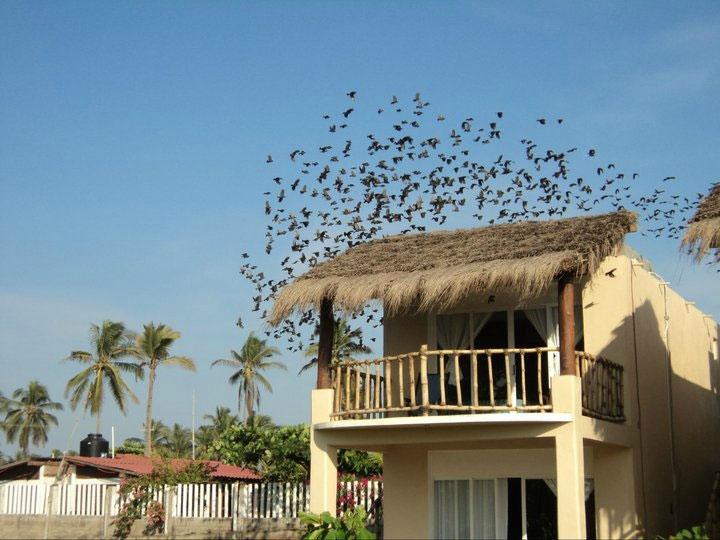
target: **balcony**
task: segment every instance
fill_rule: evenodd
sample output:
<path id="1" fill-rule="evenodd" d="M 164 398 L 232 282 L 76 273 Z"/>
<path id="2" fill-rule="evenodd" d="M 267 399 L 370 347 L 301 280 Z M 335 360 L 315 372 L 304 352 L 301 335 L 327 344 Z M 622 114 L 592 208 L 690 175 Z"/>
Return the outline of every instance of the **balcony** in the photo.
<path id="1" fill-rule="evenodd" d="M 549 359 L 558 353 L 558 348 L 461 349 L 453 350 L 428 350 L 424 344 L 419 351 L 376 359 L 336 362 L 332 366 L 334 398 L 332 420 L 378 419 L 402 416 L 414 416 L 527 412 L 542 414 L 553 411 L 548 372 Z M 583 415 L 614 422 L 624 422 L 623 401 L 623 366 L 581 351 L 576 351 L 575 356 L 576 374 L 581 378 Z"/>

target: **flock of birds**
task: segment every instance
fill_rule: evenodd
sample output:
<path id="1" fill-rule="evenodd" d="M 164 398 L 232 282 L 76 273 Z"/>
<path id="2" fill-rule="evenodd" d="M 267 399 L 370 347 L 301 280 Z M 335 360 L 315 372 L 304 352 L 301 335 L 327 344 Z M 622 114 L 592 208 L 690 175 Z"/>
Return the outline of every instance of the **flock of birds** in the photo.
<path id="1" fill-rule="evenodd" d="M 358 113 L 357 92 L 346 92 L 347 106 L 337 113 L 322 115 L 331 140 L 315 148 L 292 148 L 285 156 L 292 172 L 273 176 L 265 196 L 265 253 L 270 256 L 277 243 L 283 243 L 279 275 L 269 276 L 244 252 L 241 274 L 254 285 L 253 309 L 263 319 L 276 292 L 300 274 L 348 248 L 388 234 L 421 232 L 442 226 L 455 216 L 473 217 L 481 226 L 533 219 L 556 219 L 564 216 L 626 209 L 635 211 L 645 223 L 643 234 L 679 240 L 690 212 L 695 208 L 701 194 L 693 199 L 674 193 L 669 187 L 677 178 L 668 175 L 647 193 L 637 181 L 640 175 L 619 170 L 615 163 L 602 161 L 596 148 L 550 148 L 527 136 L 510 142 L 503 129 L 504 113 L 498 110 L 487 123 L 468 116 L 451 127 L 443 114 L 431 113 L 430 104 L 418 93 L 406 103 L 394 96 L 387 104 L 369 113 L 387 122 L 383 133 L 368 133 L 359 141 L 351 136 L 351 121 Z M 304 329 L 315 327 L 316 317 L 309 311 L 274 328 L 266 328 L 267 337 L 286 337 L 291 350 L 302 350 Z M 370 307 L 355 316 L 374 326 L 381 323 L 378 307 Z M 562 118 L 540 118 L 533 122 L 540 131 L 563 124 Z M 279 166 L 277 157 L 270 155 L 265 160 L 269 167 Z"/>

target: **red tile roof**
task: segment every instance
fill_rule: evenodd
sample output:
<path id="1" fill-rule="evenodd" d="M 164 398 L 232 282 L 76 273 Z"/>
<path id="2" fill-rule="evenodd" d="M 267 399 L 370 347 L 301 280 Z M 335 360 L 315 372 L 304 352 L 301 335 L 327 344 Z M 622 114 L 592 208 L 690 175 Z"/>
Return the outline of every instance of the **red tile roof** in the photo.
<path id="1" fill-rule="evenodd" d="M 143 456 L 130 454 L 117 454 L 114 458 L 71 456 L 65 456 L 65 461 L 72 464 L 97 468 L 105 471 L 123 473 L 135 475 L 149 474 L 153 469 L 155 464 L 159 463 L 159 458 L 151 458 Z M 242 480 L 252 481 L 262 479 L 258 473 L 250 469 L 230 465 L 217 461 L 203 460 L 209 467 L 211 471 L 210 475 L 212 478 Z M 192 461 L 188 459 L 170 459 L 170 464 L 177 471 Z"/>

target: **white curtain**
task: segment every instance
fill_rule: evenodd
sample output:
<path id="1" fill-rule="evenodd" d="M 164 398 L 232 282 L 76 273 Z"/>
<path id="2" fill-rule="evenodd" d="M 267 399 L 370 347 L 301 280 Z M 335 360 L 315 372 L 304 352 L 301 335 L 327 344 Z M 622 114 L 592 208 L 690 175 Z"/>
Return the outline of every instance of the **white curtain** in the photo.
<path id="1" fill-rule="evenodd" d="M 492 313 L 475 313 L 471 314 L 463 313 L 458 314 L 437 315 L 437 337 L 440 348 L 445 349 L 468 349 L 472 347 L 475 337 L 482 329 L 489 319 Z M 455 367 L 452 357 L 445 358 L 445 369 L 452 384 L 455 380 Z M 459 375 L 461 381 L 463 377 L 462 372 Z"/>
<path id="2" fill-rule="evenodd" d="M 584 497 L 586 502 L 594 490 L 594 480 L 591 478 L 586 478 L 584 482 Z M 557 483 L 556 479 L 543 479 L 546 484 L 557 498 Z"/>
<path id="3" fill-rule="evenodd" d="M 499 540 L 507 540 L 508 522 L 508 478 L 499 478 L 495 480 L 495 498 L 496 512 L 495 537 Z"/>
<path id="4" fill-rule="evenodd" d="M 552 348 L 559 348 L 559 314 L 557 306 L 547 307 L 548 331 L 547 347 Z M 548 367 L 550 384 L 552 381 L 552 377 L 560 373 L 560 363 L 559 352 L 553 352 L 548 355 L 549 360 Z"/>
<path id="5" fill-rule="evenodd" d="M 507 540 L 508 516 L 507 510 L 508 502 L 508 482 L 506 478 L 493 480 L 455 480 L 435 480 L 434 485 L 434 537 L 440 539 L 463 539 L 470 538 L 482 540 L 500 539 Z M 472 499 L 470 492 L 472 486 Z"/>
<path id="6" fill-rule="evenodd" d="M 542 339 L 547 343 L 549 337 L 548 328 L 548 319 L 546 310 L 543 308 L 538 309 L 533 309 L 523 310 L 526 316 Z"/>
<path id="7" fill-rule="evenodd" d="M 496 505 L 495 484 L 495 480 L 473 480 L 473 487 L 474 510 L 473 519 L 474 539 L 486 539 L 490 540 L 496 537 Z"/>
<path id="8" fill-rule="evenodd" d="M 434 481 L 434 537 L 440 539 L 452 539 L 456 538 L 455 517 L 456 484 L 454 480 L 449 480 L 445 481 Z"/>
<path id="9" fill-rule="evenodd" d="M 547 347 L 552 348 L 559 348 L 559 315 L 557 306 L 552 306 L 547 308 Z M 582 313 L 582 307 L 576 306 L 574 310 L 575 328 L 575 346 L 579 343 L 583 336 Z M 559 356 L 559 352 L 554 352 L 549 354 L 549 376 L 551 377 L 560 373 Z M 528 317 L 535 326 L 533 320 L 528 314 Z M 528 312 L 537 310 L 528 310 Z"/>

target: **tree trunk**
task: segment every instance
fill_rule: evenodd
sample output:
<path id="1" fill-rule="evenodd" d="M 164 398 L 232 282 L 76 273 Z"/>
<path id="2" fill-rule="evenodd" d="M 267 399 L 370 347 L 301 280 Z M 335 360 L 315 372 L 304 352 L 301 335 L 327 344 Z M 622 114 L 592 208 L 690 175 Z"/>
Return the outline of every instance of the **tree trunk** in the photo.
<path id="1" fill-rule="evenodd" d="M 574 285 L 572 276 L 565 275 L 560 277 L 558 284 L 558 300 L 560 344 L 560 370 L 562 375 L 576 375 L 575 362 L 575 329 L 574 306 Z"/>
<path id="2" fill-rule="evenodd" d="M 332 384 L 330 369 L 330 365 L 332 361 L 332 353 L 334 337 L 334 329 L 333 304 L 331 299 L 325 298 L 322 302 L 320 312 L 320 327 L 318 349 L 317 375 L 316 388 L 320 389 L 331 388 Z"/>
<path id="3" fill-rule="evenodd" d="M 101 420 L 101 415 L 99 409 L 96 415 L 96 433 L 98 434 L 102 433 L 100 432 Z"/>
<path id="4" fill-rule="evenodd" d="M 155 377 L 155 367 L 150 365 L 148 377 L 148 391 L 146 413 L 146 423 L 145 452 L 145 456 L 150 457 L 152 454 L 152 407 L 153 389 Z"/>

